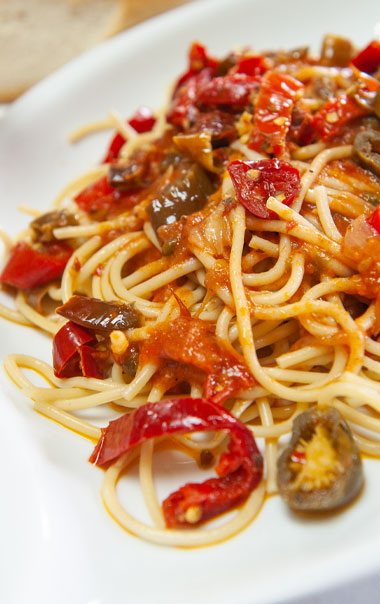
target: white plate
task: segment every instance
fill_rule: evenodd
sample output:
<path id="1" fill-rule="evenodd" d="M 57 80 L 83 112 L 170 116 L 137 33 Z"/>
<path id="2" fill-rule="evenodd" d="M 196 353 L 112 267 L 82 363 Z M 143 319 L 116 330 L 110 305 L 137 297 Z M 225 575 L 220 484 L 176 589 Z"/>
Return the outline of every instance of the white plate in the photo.
<path id="1" fill-rule="evenodd" d="M 318 592 L 379 570 L 380 527 L 378 474 L 380 462 L 365 460 L 366 488 L 358 503 L 343 513 L 326 520 L 304 521 L 291 516 L 277 497 L 267 501 L 257 521 L 234 539 L 213 547 L 193 550 L 162 548 L 140 541 L 125 532 L 108 517 L 98 496 L 103 473 L 86 462 L 93 445 L 32 411 L 29 401 L 23 398 L 2 371 L 0 378 L 2 487 L 0 502 L 1 566 L 0 601 L 5 603 L 56 604 L 192 603 L 245 604 L 277 602 Z M 343 2 L 296 0 L 219 0 L 196 2 L 142 25 L 94 49 L 52 75 L 15 103 L 0 124 L 0 217 L 2 227 L 15 234 L 29 221 L 15 210 L 19 203 L 46 208 L 63 185 L 102 157 L 108 135 L 95 135 L 72 147 L 64 139 L 75 126 L 104 116 L 111 107 L 127 117 L 141 104 L 158 105 L 163 101 L 165 87 L 184 67 L 187 47 L 194 38 L 205 42 L 213 53 L 222 55 L 235 45 L 250 44 L 259 49 L 310 44 L 317 49 L 325 31 L 350 35 L 359 45 L 369 41 L 380 18 L 379 1 Z M 50 360 L 50 340 L 32 330 L 1 322 L 0 352 L 2 359 L 10 352 L 24 352 Z M 131 500 L 139 497 L 131 478 Z"/>

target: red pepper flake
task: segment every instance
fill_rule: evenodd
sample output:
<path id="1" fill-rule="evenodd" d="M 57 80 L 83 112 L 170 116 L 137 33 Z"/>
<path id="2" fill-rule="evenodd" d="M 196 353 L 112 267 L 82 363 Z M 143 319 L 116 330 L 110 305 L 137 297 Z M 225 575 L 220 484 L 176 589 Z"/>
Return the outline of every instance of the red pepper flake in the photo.
<path id="1" fill-rule="evenodd" d="M 102 275 L 104 271 L 104 267 L 103 264 L 99 264 L 96 268 L 93 275 L 100 276 Z"/>

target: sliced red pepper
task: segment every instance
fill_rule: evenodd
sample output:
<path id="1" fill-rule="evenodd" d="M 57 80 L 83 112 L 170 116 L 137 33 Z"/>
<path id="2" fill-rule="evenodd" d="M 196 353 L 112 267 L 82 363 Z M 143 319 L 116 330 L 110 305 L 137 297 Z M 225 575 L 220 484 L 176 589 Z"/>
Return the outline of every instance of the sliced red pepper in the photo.
<path id="1" fill-rule="evenodd" d="M 199 90 L 213 78 L 214 68 L 206 67 L 200 72 L 190 76 L 185 82 L 177 87 L 174 93 L 172 101 L 167 116 L 167 121 L 172 124 L 178 126 L 183 127 L 187 120 L 192 120 L 197 113 L 195 103 Z"/>
<path id="2" fill-rule="evenodd" d="M 344 94 L 340 96 L 329 100 L 314 114 L 312 123 L 314 128 L 319 134 L 321 138 L 325 142 L 340 134 L 344 125 L 354 119 L 367 115 L 367 111 L 356 103 L 349 95 Z"/>
<path id="3" fill-rule="evenodd" d="M 94 336 L 90 331 L 70 321 L 69 320 L 55 335 L 53 341 L 53 364 L 55 375 L 61 378 L 78 376 L 82 375 L 82 371 L 80 365 L 79 349 L 85 345 L 94 341 Z"/>
<path id="4" fill-rule="evenodd" d="M 374 73 L 380 66 L 380 41 L 374 40 L 355 57 L 352 60 L 352 64 L 356 67 L 361 71 L 370 74 Z"/>
<path id="5" fill-rule="evenodd" d="M 367 222 L 375 228 L 379 235 L 380 235 L 380 205 L 375 208 L 375 209 L 371 215 L 367 217 Z"/>
<path id="6" fill-rule="evenodd" d="M 65 267 L 73 251 L 71 247 L 64 243 L 56 242 L 42 246 L 38 250 L 24 242 L 20 242 L 12 249 L 9 259 L 0 276 L 0 282 L 22 289 L 27 289 L 42 285 L 62 276 Z"/>
<path id="7" fill-rule="evenodd" d="M 204 396 L 220 403 L 228 398 L 237 391 L 253 386 L 255 382 L 243 359 L 234 349 L 229 347 L 211 331 L 208 323 L 199 319 L 182 315 L 176 319 L 164 324 L 152 331 L 148 338 L 143 341 L 140 351 L 140 362 L 143 366 L 147 362 L 158 363 L 170 360 L 197 368 L 204 372 L 208 376 L 204 385 Z"/>
<path id="8" fill-rule="evenodd" d="M 231 109 L 236 109 L 240 110 L 249 104 L 251 94 L 253 90 L 259 86 L 259 78 L 252 76 L 241 73 L 234 74 L 213 78 L 199 89 L 196 100 L 199 105 L 216 106 L 224 105 Z"/>
<path id="9" fill-rule="evenodd" d="M 302 83 L 290 76 L 273 71 L 269 71 L 264 75 L 261 88 L 260 93 L 255 104 L 253 127 L 248 145 L 250 148 L 260 152 L 266 152 L 277 156 L 281 156 L 285 149 L 285 139 L 291 123 L 292 110 L 296 99 L 301 95 L 304 88 Z"/>
<path id="10" fill-rule="evenodd" d="M 79 353 L 81 374 L 85 377 L 89 377 L 99 379 L 105 379 L 109 367 L 110 355 L 109 351 L 105 350 L 99 350 L 91 346 L 84 345 L 79 348 L 78 353 Z"/>
<path id="11" fill-rule="evenodd" d="M 176 85 L 175 92 L 189 79 L 206 68 L 210 68 L 213 72 L 219 62 L 215 59 L 208 56 L 205 46 L 197 42 L 193 42 L 189 49 L 188 58 L 188 68 L 186 72 L 179 77 Z"/>
<path id="12" fill-rule="evenodd" d="M 156 119 L 148 107 L 141 107 L 136 112 L 128 121 L 128 122 L 139 134 L 151 131 L 156 121 Z M 120 151 L 126 140 L 122 134 L 116 133 L 112 139 L 105 157 L 102 163 L 109 163 L 117 159 Z"/>
<path id="13" fill-rule="evenodd" d="M 219 478 L 212 478 L 200 484 L 196 483 L 187 484 L 169 496 L 163 503 L 163 510 L 167 527 L 184 526 L 198 524 L 232 508 L 246 498 L 262 479 L 263 461 L 252 434 L 246 426 L 221 407 L 205 399 L 186 398 L 166 400 L 155 403 L 148 403 L 112 422 L 102 431 L 102 435 L 89 460 L 99 466 L 106 466 L 134 447 L 152 438 L 169 435 L 214 430 L 227 430 L 231 433 L 228 450 L 221 455 L 219 462 L 215 469 Z"/>
<path id="14" fill-rule="evenodd" d="M 53 366 L 56 377 L 65 378 L 80 376 L 89 377 L 99 379 L 104 379 L 108 370 L 110 354 L 107 350 L 99 350 L 89 345 L 97 341 L 94 334 L 89 330 L 69 321 L 55 334 L 53 341 Z"/>
<path id="15" fill-rule="evenodd" d="M 266 204 L 268 197 L 273 196 L 280 200 L 286 205 L 290 205 L 294 199 L 298 192 L 300 184 L 300 178 L 298 170 L 285 161 L 276 159 L 267 159 L 269 160 L 245 161 L 238 160 L 229 164 L 227 168 L 232 180 L 236 193 L 238 201 L 253 214 L 260 218 L 269 218 L 276 217 L 276 214 L 266 208 Z"/>
<path id="16" fill-rule="evenodd" d="M 106 175 L 92 184 L 87 187 L 75 197 L 75 201 L 82 210 L 92 215 L 96 218 L 96 214 L 100 212 L 102 217 L 102 213 L 117 212 L 121 212 L 135 205 L 137 198 L 137 191 L 121 191 L 110 186 Z"/>
<path id="17" fill-rule="evenodd" d="M 257 56 L 237 56 L 237 63 L 235 69 L 236 73 L 242 73 L 251 76 L 260 76 L 264 74 L 267 70 L 267 66 L 265 58 L 259 55 Z"/>

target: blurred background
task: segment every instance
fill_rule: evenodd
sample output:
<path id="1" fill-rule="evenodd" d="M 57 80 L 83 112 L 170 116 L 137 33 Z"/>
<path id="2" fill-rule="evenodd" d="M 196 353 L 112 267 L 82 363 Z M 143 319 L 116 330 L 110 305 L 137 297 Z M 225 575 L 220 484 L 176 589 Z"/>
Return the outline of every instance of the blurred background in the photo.
<path id="1" fill-rule="evenodd" d="M 9 103 L 37 82 L 62 65 L 76 56 L 104 40 L 151 17 L 193 0 L 0 0 L 0 103 Z"/>

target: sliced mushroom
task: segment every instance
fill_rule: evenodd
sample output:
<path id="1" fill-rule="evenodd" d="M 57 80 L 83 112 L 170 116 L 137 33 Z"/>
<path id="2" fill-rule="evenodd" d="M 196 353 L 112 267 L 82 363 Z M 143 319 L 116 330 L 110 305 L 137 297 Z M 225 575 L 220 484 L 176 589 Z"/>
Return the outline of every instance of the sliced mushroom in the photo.
<path id="1" fill-rule="evenodd" d="M 355 137 L 353 149 L 353 155 L 360 163 L 364 167 L 368 169 L 378 176 L 380 177 L 380 133 L 373 130 L 366 130 L 361 132 Z"/>
<path id="2" fill-rule="evenodd" d="M 363 483 L 363 473 L 360 455 L 347 424 L 339 412 L 335 408 L 324 409 L 316 407 L 301 414 L 294 421 L 291 441 L 278 460 L 278 483 L 280 494 L 288 505 L 295 511 L 315 512 L 332 510 L 348 503 L 359 493 Z"/>

